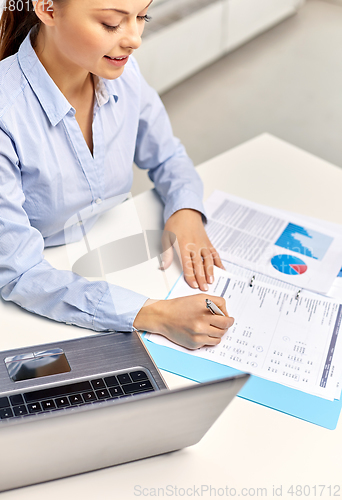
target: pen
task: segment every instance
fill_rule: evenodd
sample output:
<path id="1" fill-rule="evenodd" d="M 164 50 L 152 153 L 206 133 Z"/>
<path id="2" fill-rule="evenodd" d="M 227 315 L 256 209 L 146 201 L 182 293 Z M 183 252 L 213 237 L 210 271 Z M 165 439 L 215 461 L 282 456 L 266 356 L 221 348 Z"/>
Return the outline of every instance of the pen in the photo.
<path id="1" fill-rule="evenodd" d="M 211 300 L 207 299 L 206 300 L 206 306 L 210 311 L 212 314 L 216 314 L 225 316 L 224 314 Z"/>

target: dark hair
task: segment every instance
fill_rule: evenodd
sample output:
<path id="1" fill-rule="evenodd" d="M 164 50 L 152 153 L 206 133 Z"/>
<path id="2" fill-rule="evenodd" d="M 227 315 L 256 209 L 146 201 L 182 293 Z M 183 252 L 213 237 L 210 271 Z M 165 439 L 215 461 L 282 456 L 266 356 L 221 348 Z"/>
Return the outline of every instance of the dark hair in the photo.
<path id="1" fill-rule="evenodd" d="M 31 0 L 6 0 L 0 20 L 0 61 L 18 52 L 20 46 L 23 41 L 32 27 L 37 26 L 33 31 L 31 43 L 32 42 L 33 47 L 42 22 L 36 14 Z M 57 3 L 62 3 L 64 0 L 52 0 Z"/>
<path id="2" fill-rule="evenodd" d="M 19 2 L 11 0 L 6 0 L 0 22 L 0 60 L 12 55 L 18 51 L 20 45 L 25 38 L 32 27 L 37 24 L 41 23 L 35 12 L 31 1 L 23 0 Z M 22 8 L 19 10 L 19 6 Z"/>

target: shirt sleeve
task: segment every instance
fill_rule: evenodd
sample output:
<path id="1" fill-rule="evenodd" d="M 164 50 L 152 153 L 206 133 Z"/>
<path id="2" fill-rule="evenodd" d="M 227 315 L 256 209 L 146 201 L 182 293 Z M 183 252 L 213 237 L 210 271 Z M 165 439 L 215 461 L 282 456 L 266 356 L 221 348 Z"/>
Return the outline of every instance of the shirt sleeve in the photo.
<path id="1" fill-rule="evenodd" d="M 165 206 L 164 211 L 164 224 L 175 211 L 185 208 L 194 209 L 202 213 L 203 222 L 207 221 L 202 200 L 203 196 L 203 184 L 195 168 L 184 147 L 178 138 L 174 137 L 170 121 L 164 106 L 157 92 L 147 84 L 140 72 L 137 62 L 133 60 L 140 79 L 140 116 L 134 161 L 139 168 L 148 169 L 149 178 L 154 182 L 156 190 L 160 196 Z"/>
<path id="2" fill-rule="evenodd" d="M 32 226 L 24 208 L 25 196 L 23 191 L 20 164 L 15 149 L 15 145 L 8 134 L 0 126 L 0 290 L 2 298 L 7 301 L 13 301 L 27 310 L 54 320 L 98 331 L 134 331 L 133 323 L 136 316 L 148 297 L 118 286 L 110 284 L 105 281 L 90 281 L 70 271 L 56 270 L 43 258 L 44 240 L 42 234 Z"/>

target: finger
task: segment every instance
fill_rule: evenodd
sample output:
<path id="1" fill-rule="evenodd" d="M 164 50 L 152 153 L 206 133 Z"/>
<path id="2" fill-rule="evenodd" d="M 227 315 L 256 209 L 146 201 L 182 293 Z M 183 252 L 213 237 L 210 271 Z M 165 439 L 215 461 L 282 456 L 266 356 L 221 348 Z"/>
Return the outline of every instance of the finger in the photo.
<path id="1" fill-rule="evenodd" d="M 221 337 L 213 337 L 208 335 L 204 340 L 203 338 L 203 343 L 202 347 L 207 346 L 213 346 L 218 345 L 221 341 L 222 340 Z"/>
<path id="2" fill-rule="evenodd" d="M 178 255 L 180 261 L 179 245 L 177 238 L 174 233 L 170 231 L 164 230 L 162 236 L 161 240 L 163 252 L 160 256 L 161 265 L 160 269 L 166 270 L 171 264 L 173 260 L 174 254 L 174 250 L 176 250 L 176 255 Z"/>
<path id="3" fill-rule="evenodd" d="M 205 274 L 205 276 L 207 283 L 213 283 L 214 279 L 214 263 L 212 255 L 209 249 L 205 247 L 205 248 L 202 249 L 201 253 L 203 261 L 203 265 Z"/>
<path id="4" fill-rule="evenodd" d="M 188 244 L 185 249 L 184 249 L 181 257 L 182 259 L 182 264 L 184 275 L 184 277 L 187 283 L 193 288 L 198 288 L 199 286 L 197 280 L 195 276 L 195 272 L 193 264 L 193 260 L 195 253 L 194 251 L 189 244 Z"/>
<path id="5" fill-rule="evenodd" d="M 171 264 L 173 260 L 173 249 L 174 248 L 170 247 L 168 249 L 164 251 L 161 255 L 160 268 L 162 270 L 166 270 Z"/>
<path id="6" fill-rule="evenodd" d="M 215 265 L 218 267 L 219 267 L 224 270 L 225 270 L 225 268 L 222 263 L 222 262 L 218 253 L 214 247 L 210 247 L 210 251 Z"/>
<path id="7" fill-rule="evenodd" d="M 209 299 L 226 315 L 224 316 L 229 316 L 229 314 L 226 307 L 226 300 L 222 297 L 219 296 L 205 295 L 204 299 L 208 298 Z"/>
<path id="8" fill-rule="evenodd" d="M 203 335 L 208 335 L 212 337 L 221 338 L 227 331 L 231 327 L 234 322 L 234 318 L 229 317 L 225 316 L 212 315 L 208 312 L 207 314 L 198 321 L 194 321 L 193 326 L 193 331 L 192 335 L 198 336 Z"/>
<path id="9" fill-rule="evenodd" d="M 159 257 L 160 265 L 160 269 L 164 270 L 168 267 L 169 267 L 172 262 L 173 258 L 173 251 L 170 239 L 170 236 L 169 231 L 164 230 L 162 234 L 161 241 L 163 252 L 161 253 Z"/>
<path id="10" fill-rule="evenodd" d="M 192 261 L 193 265 L 195 278 L 198 284 L 200 289 L 203 291 L 208 291 L 209 288 L 206 280 L 206 276 L 204 268 L 204 264 L 201 255 L 198 253 L 193 259 Z"/>
<path id="11" fill-rule="evenodd" d="M 210 319 L 210 325 L 218 330 L 223 334 L 226 331 L 234 324 L 234 318 L 229 316 L 211 315 Z"/>
<path id="12" fill-rule="evenodd" d="M 219 344 L 221 340 L 221 337 L 212 337 L 208 335 L 193 335 L 192 339 L 191 340 L 191 347 L 189 348 L 196 349 L 209 345 L 214 346 Z"/>

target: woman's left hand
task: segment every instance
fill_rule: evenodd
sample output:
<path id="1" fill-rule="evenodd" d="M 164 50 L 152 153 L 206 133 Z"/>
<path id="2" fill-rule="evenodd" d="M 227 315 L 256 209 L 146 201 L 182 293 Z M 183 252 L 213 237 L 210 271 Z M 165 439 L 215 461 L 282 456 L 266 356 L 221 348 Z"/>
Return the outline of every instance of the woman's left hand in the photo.
<path id="1" fill-rule="evenodd" d="M 162 268 L 167 269 L 170 265 L 173 259 L 173 247 L 169 232 L 175 233 L 177 240 L 175 247 L 183 269 L 186 282 L 193 288 L 199 288 L 203 291 L 208 291 L 208 283 L 214 282 L 214 275 L 213 266 L 224 268 L 218 253 L 211 243 L 204 228 L 201 212 L 191 209 L 181 209 L 174 213 L 167 221 L 165 225 L 163 239 L 163 247 L 165 250 L 162 256 Z"/>

